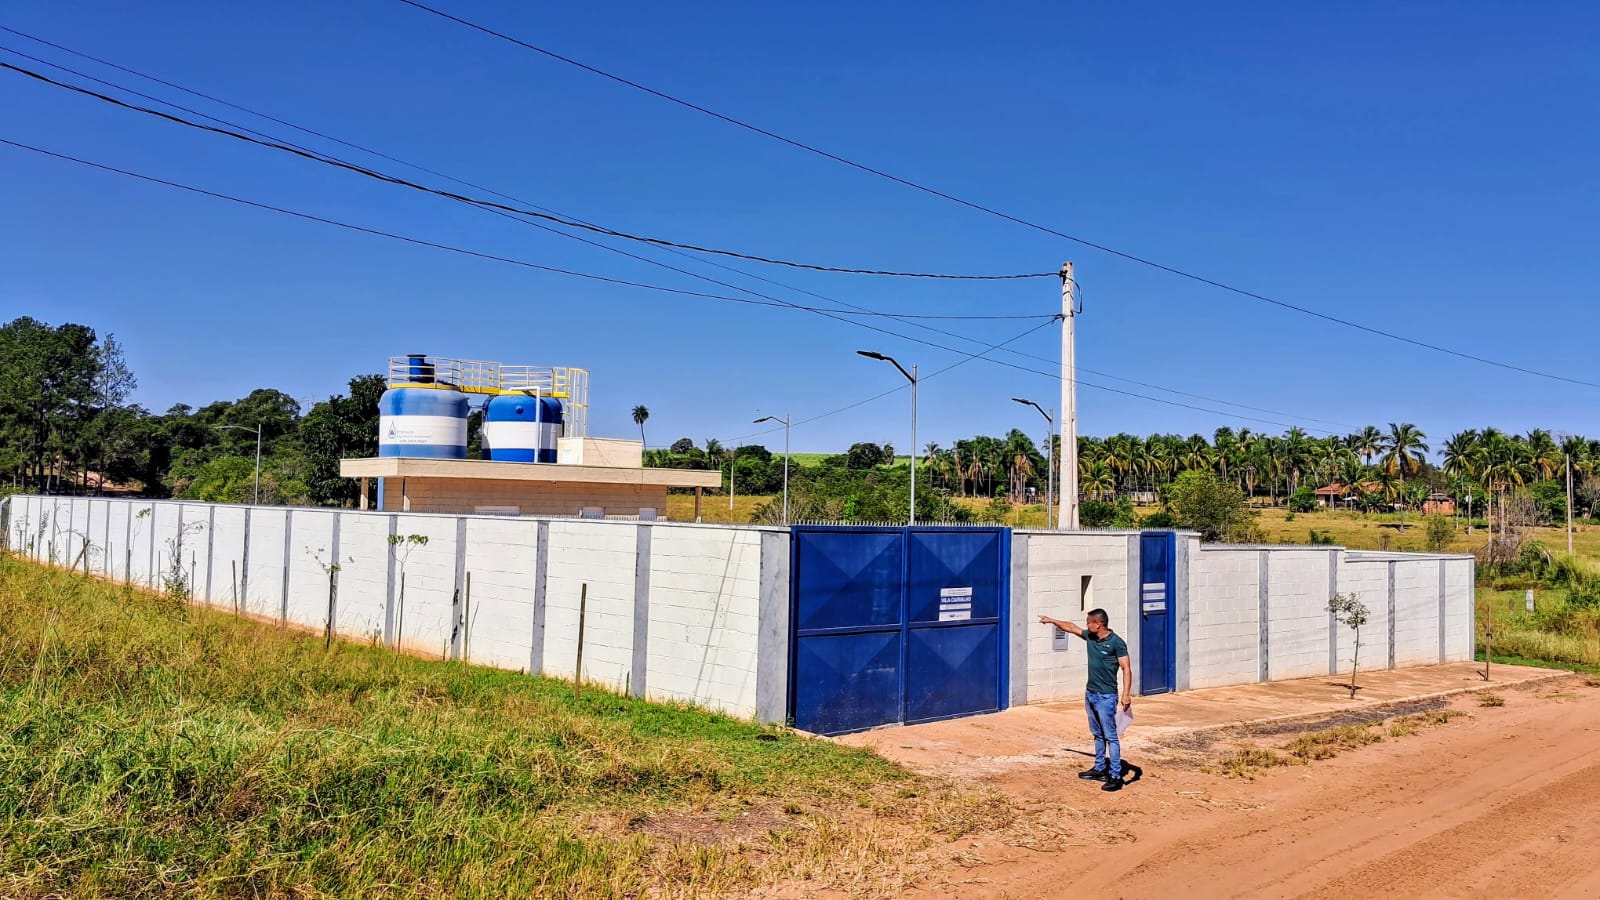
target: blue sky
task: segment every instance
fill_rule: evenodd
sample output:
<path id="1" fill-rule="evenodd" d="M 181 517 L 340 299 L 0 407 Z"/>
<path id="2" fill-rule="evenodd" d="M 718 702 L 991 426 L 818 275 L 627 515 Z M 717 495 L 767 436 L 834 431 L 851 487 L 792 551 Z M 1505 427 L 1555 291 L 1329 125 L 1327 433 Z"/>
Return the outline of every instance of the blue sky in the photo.
<path id="1" fill-rule="evenodd" d="M 1205 4 L 1108 5 L 838 4 L 523 4 L 493 0 L 436 0 L 446 10 L 785 134 L 1082 237 L 1308 307 L 1483 356 L 1592 381 L 1600 144 L 1600 10 L 1592 4 Z M 1341 432 L 1368 422 L 1415 421 L 1436 441 L 1464 426 L 1596 433 L 1596 389 L 1532 378 L 1386 341 L 1137 266 L 802 153 L 387 0 L 262 5 L 12 1 L 0 23 L 611 228 L 836 265 L 961 272 L 1049 271 L 1072 259 L 1085 292 L 1078 361 L 1101 372 L 1283 413 L 1197 411 L 1081 388 L 1080 432 L 1205 432 L 1224 424 L 1280 431 L 1251 417 Z M 853 355 L 876 349 L 932 373 L 961 356 L 803 313 L 652 293 L 456 256 L 261 212 L 0 147 L 0 315 L 80 322 L 118 334 L 141 381 L 137 399 L 153 409 L 236 397 L 266 385 L 312 402 L 407 351 L 592 370 L 592 434 L 628 436 L 635 403 L 650 407 L 649 442 L 748 436 L 759 414 L 819 415 L 903 383 L 891 367 Z M 719 294 L 719 288 L 466 207 L 129 113 L 0 71 L 0 137 L 293 209 L 559 267 Z M 798 272 L 739 264 L 767 278 L 874 310 L 943 315 L 1047 315 L 1060 309 L 1054 281 L 952 284 Z M 1059 381 L 974 360 L 921 385 L 919 443 L 1043 426 L 1013 395 L 1058 405 Z M 795 450 L 834 450 L 861 439 L 909 444 L 904 392 L 795 428 Z M 0 32 L 1 44 L 344 156 L 350 152 Z M 800 303 L 831 304 L 659 251 L 629 250 Z M 995 344 L 1036 322 L 929 322 Z M 1050 325 L 1008 346 L 1055 361 L 1060 337 Z M 1231 408 L 1084 374 L 1084 379 L 1218 410 Z M 891 321 L 877 325 L 971 351 L 978 347 Z M 360 162 L 448 186 L 380 159 Z M 1053 363 L 997 355 L 1048 372 Z"/>

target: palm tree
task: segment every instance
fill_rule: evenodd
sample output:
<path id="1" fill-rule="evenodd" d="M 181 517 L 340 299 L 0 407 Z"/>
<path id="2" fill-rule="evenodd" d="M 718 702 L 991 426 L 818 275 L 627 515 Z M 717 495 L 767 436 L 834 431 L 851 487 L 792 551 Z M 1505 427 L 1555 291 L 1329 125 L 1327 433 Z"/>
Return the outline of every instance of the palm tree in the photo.
<path id="1" fill-rule="evenodd" d="M 1377 427 L 1368 424 L 1360 431 L 1350 437 L 1351 449 L 1355 451 L 1362 456 L 1366 465 L 1371 466 L 1373 457 L 1384 448 L 1384 435 Z"/>
<path id="2" fill-rule="evenodd" d="M 1415 475 L 1420 472 L 1423 460 L 1422 454 L 1431 448 L 1425 441 L 1426 435 L 1411 423 L 1391 424 L 1389 434 L 1384 436 L 1381 447 L 1384 451 L 1383 464 L 1386 470 L 1400 477 L 1402 485 L 1405 475 Z"/>
<path id="3" fill-rule="evenodd" d="M 1298 426 L 1293 426 L 1285 433 L 1282 446 L 1284 457 L 1284 465 L 1288 472 L 1290 480 L 1288 492 L 1292 494 L 1298 489 L 1302 472 L 1313 457 L 1311 440 L 1306 432 Z"/>
<path id="4" fill-rule="evenodd" d="M 1548 431 L 1540 429 L 1531 430 L 1525 440 L 1528 452 L 1527 461 L 1539 474 L 1541 480 L 1549 480 L 1557 470 L 1563 467 L 1562 450 L 1555 442 Z"/>
<path id="5" fill-rule="evenodd" d="M 632 411 L 632 420 L 640 427 L 641 433 L 641 444 L 645 444 L 645 437 L 644 424 L 649 417 L 650 413 L 646 406 L 642 405 L 636 405 Z"/>
<path id="6" fill-rule="evenodd" d="M 1080 490 L 1090 498 L 1099 499 L 1115 491 L 1115 475 L 1104 460 L 1082 460 L 1079 467 Z"/>

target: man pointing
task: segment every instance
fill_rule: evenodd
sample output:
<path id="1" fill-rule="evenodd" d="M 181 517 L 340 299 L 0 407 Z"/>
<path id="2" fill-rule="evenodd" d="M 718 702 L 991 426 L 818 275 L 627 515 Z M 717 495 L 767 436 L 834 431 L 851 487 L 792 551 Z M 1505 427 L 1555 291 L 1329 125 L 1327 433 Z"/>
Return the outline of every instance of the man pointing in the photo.
<path id="1" fill-rule="evenodd" d="M 1088 673 L 1085 702 L 1090 729 L 1095 741 L 1095 767 L 1078 774 L 1081 779 L 1103 781 L 1103 791 L 1114 792 L 1123 788 L 1123 774 L 1119 738 L 1115 721 L 1117 709 L 1130 707 L 1132 680 L 1130 658 L 1126 642 L 1109 628 L 1107 612 L 1098 608 L 1086 613 L 1086 627 L 1041 615 L 1039 621 L 1062 629 L 1085 640 L 1088 653 Z M 1118 672 L 1120 668 L 1122 688 L 1118 691 Z"/>

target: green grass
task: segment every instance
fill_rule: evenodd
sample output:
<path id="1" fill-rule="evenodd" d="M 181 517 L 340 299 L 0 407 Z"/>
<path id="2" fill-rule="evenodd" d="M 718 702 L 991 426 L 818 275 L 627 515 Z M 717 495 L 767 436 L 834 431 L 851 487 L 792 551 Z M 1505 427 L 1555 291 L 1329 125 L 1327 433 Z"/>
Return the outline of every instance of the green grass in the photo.
<path id="1" fill-rule="evenodd" d="M 1477 602 L 1478 658 L 1482 659 L 1486 645 L 1492 648 L 1494 661 L 1548 666 L 1553 665 L 1585 672 L 1600 672 L 1600 608 L 1571 604 L 1565 589 L 1535 588 L 1535 613 L 1526 613 L 1523 589 L 1495 590 L 1493 585 L 1479 585 Z M 1486 644 L 1485 637 L 1492 629 L 1493 639 Z"/>
<path id="2" fill-rule="evenodd" d="M 328 651 L 319 640 L 14 560 L 0 562 L 0 895 L 142 896 L 171 895 L 505 896 L 736 892 L 784 878 L 848 878 L 895 869 L 934 825 L 961 798 L 945 796 L 875 755 L 693 708 L 649 704 L 590 687 L 576 700 L 567 682 L 394 655 L 377 648 L 336 644 Z"/>

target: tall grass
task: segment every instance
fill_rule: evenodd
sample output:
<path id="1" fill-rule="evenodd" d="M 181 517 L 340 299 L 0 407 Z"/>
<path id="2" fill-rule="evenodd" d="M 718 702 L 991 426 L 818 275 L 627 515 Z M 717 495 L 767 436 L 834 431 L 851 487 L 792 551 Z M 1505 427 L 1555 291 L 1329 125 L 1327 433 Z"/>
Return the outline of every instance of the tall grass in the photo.
<path id="1" fill-rule="evenodd" d="M 0 895 L 136 896 L 140 895 L 591 896 L 737 890 L 784 875 L 824 873 L 841 856 L 858 868 L 891 865 L 896 848 L 874 844 L 841 825 L 849 812 L 914 780 L 904 771 L 872 755 L 691 708 L 648 704 L 592 688 L 574 701 L 570 683 L 397 656 L 379 649 L 323 642 L 17 561 L 0 559 Z M 693 840 L 651 829 L 659 819 L 695 822 Z M 767 826 L 739 831 L 748 813 Z"/>
<path id="2" fill-rule="evenodd" d="M 1539 590 L 1534 613 L 1526 613 L 1523 590 L 1501 591 L 1481 589 L 1479 593 L 1478 614 L 1479 650 L 1491 647 L 1495 658 L 1507 657 L 1592 668 L 1600 666 L 1600 608 L 1584 602 L 1574 603 L 1568 591 L 1563 589 Z M 1492 642 L 1485 640 L 1485 634 L 1491 630 L 1492 621 Z"/>

